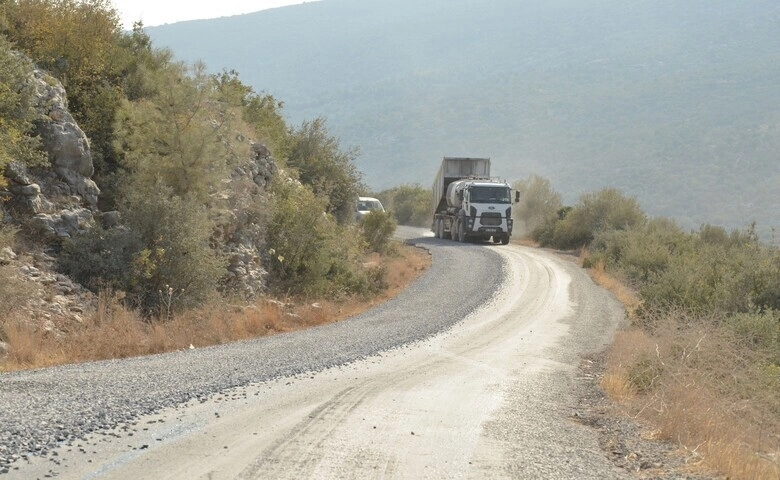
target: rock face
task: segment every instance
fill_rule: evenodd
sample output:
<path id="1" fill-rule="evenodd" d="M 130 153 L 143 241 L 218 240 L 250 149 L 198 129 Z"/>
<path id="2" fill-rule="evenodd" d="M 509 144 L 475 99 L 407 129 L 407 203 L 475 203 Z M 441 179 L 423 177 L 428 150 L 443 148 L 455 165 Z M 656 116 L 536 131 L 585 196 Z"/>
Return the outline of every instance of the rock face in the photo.
<path id="1" fill-rule="evenodd" d="M 229 204 L 228 221 L 219 225 L 220 234 L 223 238 L 229 259 L 225 287 L 233 293 L 248 298 L 252 298 L 265 292 L 267 272 L 262 264 L 262 255 L 263 245 L 262 231 L 257 218 L 252 218 L 252 206 L 258 204 L 258 199 L 264 196 L 265 188 L 277 172 L 276 162 L 265 145 L 253 143 L 250 149 L 250 158 L 245 164 L 238 167 L 233 171 L 227 192 L 227 197 Z"/>

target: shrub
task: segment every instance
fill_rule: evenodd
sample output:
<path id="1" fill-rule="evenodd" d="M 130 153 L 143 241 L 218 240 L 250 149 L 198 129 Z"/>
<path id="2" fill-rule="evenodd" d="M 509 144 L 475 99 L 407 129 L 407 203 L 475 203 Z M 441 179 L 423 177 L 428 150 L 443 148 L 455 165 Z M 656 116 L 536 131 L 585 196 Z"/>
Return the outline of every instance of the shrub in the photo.
<path id="1" fill-rule="evenodd" d="M 643 394 L 651 391 L 659 385 L 663 371 L 663 366 L 660 359 L 647 356 L 643 356 L 628 367 L 627 378 L 630 385 L 635 392 Z"/>
<path id="2" fill-rule="evenodd" d="M 324 212 L 328 202 L 326 198 L 315 195 L 309 187 L 294 182 L 276 180 L 274 184 L 271 205 L 271 217 L 266 227 L 267 257 L 268 268 L 272 276 L 272 286 L 277 292 L 307 295 L 329 295 L 337 297 L 353 294 L 364 294 L 380 291 L 384 281 L 384 272 L 364 268 L 363 263 L 365 244 L 360 229 L 354 225 L 340 225 L 333 216 Z"/>
<path id="3" fill-rule="evenodd" d="M 380 199 L 387 210 L 392 212 L 397 223 L 402 225 L 419 226 L 429 226 L 431 222 L 431 203 L 432 193 L 429 189 L 425 189 L 418 185 L 402 185 L 379 193 L 375 195 Z"/>
<path id="4" fill-rule="evenodd" d="M 673 221 L 661 218 L 653 219 L 638 227 L 625 230 L 610 230 L 596 234 L 590 247 L 593 252 L 603 255 L 609 268 L 618 269 L 623 273 L 625 277 L 635 282 L 646 282 L 665 271 L 673 260 L 676 255 L 683 251 L 689 251 L 693 249 L 693 242 L 689 235 L 685 234 Z"/>
<path id="5" fill-rule="evenodd" d="M 173 194 L 181 198 L 192 197 L 204 205 L 213 201 L 213 193 L 219 189 L 237 163 L 237 158 L 249 158 L 248 144 L 233 140 L 236 130 L 240 131 L 245 126 L 237 121 L 231 105 L 217 101 L 218 79 L 205 73 L 205 65 L 197 64 L 191 68 L 179 63 L 170 63 L 149 75 L 149 80 L 157 93 L 150 98 L 134 102 L 124 101 L 117 117 L 116 149 L 123 152 L 122 166 L 131 174 L 133 183 L 145 189 L 159 181 L 171 189 Z"/>
<path id="6" fill-rule="evenodd" d="M 363 236 L 370 250 L 380 253 L 384 253 L 386 251 L 397 226 L 395 219 L 393 217 L 392 213 L 379 211 L 370 211 L 366 216 L 361 223 L 361 228 Z"/>
<path id="7" fill-rule="evenodd" d="M 122 228 L 106 230 L 98 226 L 76 237 L 66 240 L 57 259 L 57 269 L 63 272 L 82 285 L 97 293 L 103 289 L 116 290 L 127 290 L 132 283 L 130 268 L 133 256 L 141 249 L 141 239 L 130 230 Z"/>
<path id="8" fill-rule="evenodd" d="M 193 199 L 176 197 L 169 188 L 159 186 L 148 190 L 138 190 L 126 192 L 123 214 L 127 224 L 139 238 L 138 248 L 133 252 L 129 272 L 130 277 L 126 290 L 146 313 L 160 313 L 163 308 L 167 311 L 176 311 L 200 305 L 215 294 L 220 280 L 226 272 L 226 259 L 209 244 L 214 226 L 208 215 L 206 209 Z"/>
<path id="9" fill-rule="evenodd" d="M 636 199 L 626 197 L 616 189 L 607 188 L 595 193 L 586 194 L 581 197 L 579 203 L 559 221 L 555 224 L 552 242 L 553 247 L 565 249 L 576 248 L 588 245 L 598 233 L 614 230 L 624 230 L 641 225 L 647 220 Z"/>
<path id="10" fill-rule="evenodd" d="M 310 189 L 304 186 L 277 181 L 273 190 L 274 195 L 271 201 L 271 216 L 266 228 L 267 252 L 269 256 L 269 268 L 277 290 L 315 294 L 326 290 L 325 277 L 329 267 L 327 252 L 323 247 L 327 243 L 328 231 L 336 226 L 324 213 L 325 201 L 316 197 Z"/>
<path id="11" fill-rule="evenodd" d="M 664 268 L 641 280 L 640 291 L 648 308 L 660 308 L 670 305 L 676 305 L 695 312 L 723 312 L 729 314 L 780 309 L 780 251 L 775 248 L 750 243 L 734 246 L 697 241 L 694 235 L 688 235 L 687 241 L 676 244 L 686 246 L 671 251 Z M 631 271 L 631 266 L 625 258 L 617 265 L 622 271 Z M 649 236 L 638 241 L 652 243 L 653 238 Z"/>
<path id="12" fill-rule="evenodd" d="M 780 311 L 774 310 L 768 310 L 758 313 L 740 313 L 732 316 L 728 319 L 727 323 L 744 342 L 747 347 L 751 349 L 760 349 L 769 352 L 772 363 L 780 368 Z"/>
<path id="13" fill-rule="evenodd" d="M 531 233 L 531 238 L 539 243 L 543 246 L 553 246 L 555 242 L 555 234 L 556 226 L 567 217 L 574 207 L 565 206 L 558 209 L 555 216 L 547 219 L 541 224 L 535 228 Z"/>

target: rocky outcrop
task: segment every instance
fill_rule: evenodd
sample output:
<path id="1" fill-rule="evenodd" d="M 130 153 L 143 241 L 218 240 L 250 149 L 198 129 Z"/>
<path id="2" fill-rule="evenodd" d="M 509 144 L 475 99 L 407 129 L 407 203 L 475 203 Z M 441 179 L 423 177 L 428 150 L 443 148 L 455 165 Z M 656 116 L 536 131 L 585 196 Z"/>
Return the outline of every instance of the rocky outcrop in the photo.
<path id="1" fill-rule="evenodd" d="M 94 167 L 91 156 L 89 141 L 68 110 L 67 99 L 65 89 L 59 81 L 41 70 L 37 69 L 32 72 L 31 81 L 34 87 L 35 95 L 35 105 L 40 118 L 38 127 L 43 143 L 53 167 L 58 173 L 68 177 L 72 180 L 76 180 L 76 175 L 87 179 L 94 174 Z M 99 189 L 94 191 L 99 194 Z"/>
<path id="2" fill-rule="evenodd" d="M 30 81 L 34 88 L 34 103 L 38 116 L 36 124 L 44 148 L 48 155 L 51 167 L 29 171 L 19 164 L 12 161 L 5 169 L 5 176 L 8 181 L 7 191 L 12 195 L 7 208 L 18 219 L 31 219 L 28 223 L 38 235 L 37 239 L 45 243 L 57 242 L 63 238 L 71 237 L 93 225 L 100 190 L 90 178 L 94 171 L 88 140 L 85 134 L 79 127 L 68 110 L 65 91 L 61 83 L 41 70 L 31 72 Z"/>
<path id="3" fill-rule="evenodd" d="M 41 70 L 32 71 L 31 79 L 35 93 L 35 107 L 38 113 L 37 127 L 45 150 L 48 154 L 52 170 L 47 172 L 49 178 L 40 179 L 49 187 L 44 193 L 50 197 L 69 196 L 78 197 L 85 206 L 91 209 L 96 209 L 98 197 L 101 192 L 91 177 L 94 173 L 89 141 L 68 110 L 65 91 L 61 83 Z"/>
<path id="4" fill-rule="evenodd" d="M 5 167 L 6 187 L 0 189 L 5 201 L 0 203 L 6 217 L 33 234 L 38 252 L 15 252 L 8 247 L 0 251 L 0 267 L 14 272 L 13 276 L 31 289 L 23 308 L 27 317 L 37 322 L 41 328 L 58 331 L 63 323 L 80 322 L 85 312 L 93 311 L 96 301 L 94 294 L 55 271 L 57 249 L 64 239 L 75 237 L 99 225 L 106 229 L 125 228 L 118 212 L 101 212 L 98 207 L 99 189 L 91 177 L 94 173 L 89 141 L 68 110 L 66 93 L 61 83 L 41 70 L 34 70 L 30 77 L 35 93 L 34 104 L 38 114 L 36 126 L 49 160 L 49 167 L 29 169 L 13 161 Z M 262 264 L 263 239 L 261 211 L 266 188 L 277 173 L 277 167 L 269 149 L 259 143 L 250 143 L 249 156 L 225 181 L 225 189 L 218 194 L 212 214 L 218 217 L 214 240 L 228 256 L 228 267 L 223 283 L 225 290 L 246 298 L 253 298 L 265 292 L 267 273 Z M 247 142 L 242 136 L 238 141 Z"/>

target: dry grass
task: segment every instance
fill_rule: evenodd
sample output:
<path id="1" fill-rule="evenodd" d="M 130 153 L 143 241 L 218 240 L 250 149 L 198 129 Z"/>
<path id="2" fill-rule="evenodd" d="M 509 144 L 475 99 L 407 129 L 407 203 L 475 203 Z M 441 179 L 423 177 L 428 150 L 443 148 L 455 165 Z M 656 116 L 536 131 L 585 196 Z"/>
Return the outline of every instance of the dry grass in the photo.
<path id="1" fill-rule="evenodd" d="M 616 297 L 625 307 L 629 318 L 633 317 L 634 313 L 640 305 L 640 299 L 637 293 L 615 277 L 607 273 L 603 261 L 599 261 L 596 265 L 589 269 L 589 273 L 595 282 L 613 293 Z M 586 253 L 581 253 L 581 256 Z"/>
<path id="2" fill-rule="evenodd" d="M 632 416 L 652 425 L 654 435 L 678 445 L 691 466 L 715 470 L 732 479 L 780 479 L 780 393 L 778 389 L 780 372 L 760 367 L 772 363 L 756 357 L 755 352 L 735 338 L 732 332 L 711 319 L 695 319 L 679 312 L 673 312 L 654 322 L 652 328 L 641 329 L 635 326 L 619 332 L 608 351 L 606 371 L 601 383 L 602 388 Z M 591 272 L 595 281 L 614 292 L 624 303 L 630 316 L 638 304 L 637 297 L 597 265 Z"/>
<path id="3" fill-rule="evenodd" d="M 0 364 L 0 371 L 7 371 L 45 367 L 69 363 L 137 356 L 218 344 L 292 331 L 338 321 L 362 312 L 395 296 L 421 275 L 430 266 L 430 256 L 426 251 L 412 247 L 401 247 L 397 254 L 389 257 L 372 257 L 369 262 L 383 262 L 387 269 L 387 289 L 380 295 L 372 299 L 350 298 L 342 300 L 289 298 L 283 299 L 265 298 L 252 305 L 244 306 L 216 303 L 177 316 L 166 321 L 146 321 L 135 312 L 123 308 L 117 298 L 109 294 L 101 295 L 96 313 L 79 324 L 72 324 L 62 330 L 45 330 L 21 318 L 6 317 L 0 325 L 6 341 L 10 346 L 10 353 Z"/>

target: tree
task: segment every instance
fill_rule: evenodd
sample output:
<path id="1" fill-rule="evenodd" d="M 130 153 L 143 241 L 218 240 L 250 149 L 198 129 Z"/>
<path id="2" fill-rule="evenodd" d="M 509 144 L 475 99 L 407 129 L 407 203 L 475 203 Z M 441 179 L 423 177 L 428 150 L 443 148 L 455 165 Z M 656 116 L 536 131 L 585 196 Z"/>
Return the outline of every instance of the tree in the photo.
<path id="1" fill-rule="evenodd" d="M 35 112 L 32 106 L 33 91 L 31 85 L 26 81 L 33 67 L 31 63 L 21 56 L 12 51 L 10 45 L 4 36 L 0 35 L 0 174 L 10 161 L 14 161 L 30 165 L 39 164 L 46 160 L 40 148 L 39 138 L 33 136 L 33 121 L 35 117 Z M 4 180 L 4 176 L 0 175 L 0 186 Z"/>
<path id="2" fill-rule="evenodd" d="M 163 68 L 150 74 L 155 94 L 150 97 L 133 102 L 125 101 L 119 115 L 117 125 L 117 149 L 123 152 L 122 164 L 133 178 L 132 184 L 148 185 L 159 181 L 172 189 L 173 196 L 192 197 L 205 205 L 219 188 L 239 159 L 248 159 L 248 143 L 238 138 L 244 127 L 240 123 L 240 109 L 228 103 L 219 101 L 216 78 L 206 74 L 203 64 L 196 64 L 192 70 L 180 63 L 169 63 Z"/>
<path id="3" fill-rule="evenodd" d="M 353 162 L 357 155 L 357 150 L 342 151 L 336 138 L 328 134 L 324 118 L 320 117 L 312 121 L 306 121 L 291 133 L 287 165 L 299 171 L 299 178 L 302 183 L 310 186 L 315 194 L 328 198 L 327 212 L 333 214 L 341 224 L 352 218 L 354 211 L 354 203 L 364 187 L 360 173 Z"/>
<path id="4" fill-rule="evenodd" d="M 392 212 L 398 224 L 416 226 L 430 226 L 432 214 L 431 207 L 432 191 L 426 189 L 417 184 L 411 185 L 405 184 L 380 192 L 377 196 L 383 203 L 387 209 Z"/>
<path id="5" fill-rule="evenodd" d="M 109 0 L 8 0 L 0 4 L 0 16 L 5 18 L 5 32 L 11 41 L 40 67 L 46 70 L 62 82 L 68 93 L 69 109 L 90 140 L 93 158 L 99 172 L 104 161 L 112 161 L 113 120 L 121 99 L 119 84 L 128 57 L 122 54 L 119 41 L 122 35 L 118 13 L 112 6 Z"/>
<path id="6" fill-rule="evenodd" d="M 255 130 L 253 137 L 261 141 L 279 158 L 287 158 L 287 148 L 291 145 L 288 138 L 290 132 L 284 119 L 280 113 L 284 103 L 276 100 L 273 96 L 266 94 L 257 94 L 252 87 L 244 84 L 239 78 L 238 73 L 234 70 L 224 70 L 220 74 L 215 75 L 217 95 L 220 100 L 234 106 L 242 108 L 243 120 Z"/>
<path id="7" fill-rule="evenodd" d="M 290 145 L 288 138 L 289 133 L 287 125 L 281 114 L 283 102 L 277 100 L 271 95 L 260 95 L 253 92 L 245 99 L 244 114 L 244 120 L 254 128 L 258 139 L 264 142 L 277 158 L 287 158 L 290 153 L 286 150 Z"/>

